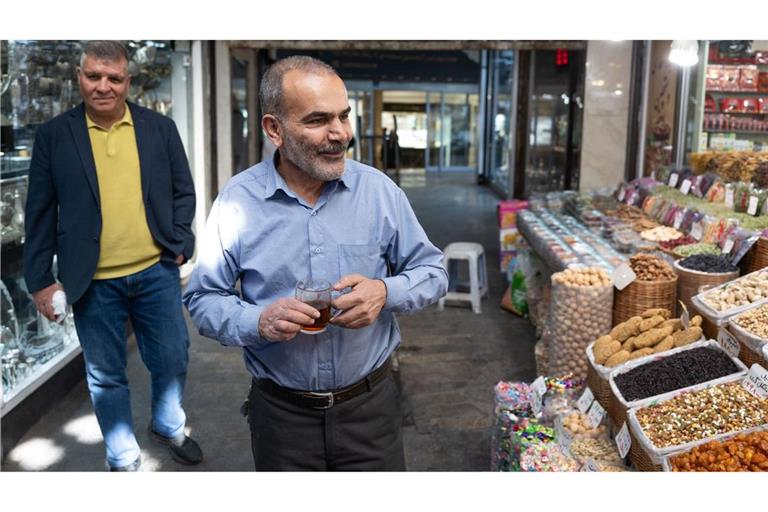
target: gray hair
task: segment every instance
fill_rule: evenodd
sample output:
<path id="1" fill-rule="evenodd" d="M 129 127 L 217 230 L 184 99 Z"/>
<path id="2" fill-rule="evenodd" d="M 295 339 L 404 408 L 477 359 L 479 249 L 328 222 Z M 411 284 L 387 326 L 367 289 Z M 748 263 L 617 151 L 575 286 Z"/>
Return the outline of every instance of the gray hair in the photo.
<path id="1" fill-rule="evenodd" d="M 329 65 L 322 61 L 309 56 L 297 55 L 279 60 L 270 66 L 264 75 L 260 84 L 259 95 L 261 111 L 262 115 L 267 114 L 283 114 L 283 79 L 288 72 L 298 70 L 315 74 L 330 74 L 338 76 L 337 72 Z"/>
<path id="2" fill-rule="evenodd" d="M 124 44 L 119 41 L 113 40 L 98 40 L 96 41 L 89 41 L 83 44 L 82 52 L 80 60 L 80 66 L 83 67 L 86 56 L 93 57 L 97 59 L 111 61 L 119 61 L 125 59 L 126 62 L 130 61 L 127 49 Z"/>

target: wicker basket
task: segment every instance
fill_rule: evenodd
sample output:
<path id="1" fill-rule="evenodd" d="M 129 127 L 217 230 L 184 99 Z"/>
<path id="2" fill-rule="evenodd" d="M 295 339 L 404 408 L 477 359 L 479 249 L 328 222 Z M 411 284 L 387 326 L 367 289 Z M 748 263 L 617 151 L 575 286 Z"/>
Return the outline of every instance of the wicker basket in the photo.
<path id="1" fill-rule="evenodd" d="M 692 303 L 691 298 L 699 293 L 702 286 L 710 286 L 714 287 L 739 277 L 739 270 L 722 273 L 709 273 L 697 271 L 685 268 L 680 265 L 679 261 L 675 261 L 673 265 L 674 269 L 678 276 L 677 291 L 677 300 L 683 302 L 692 316 L 697 310 Z M 678 311 L 678 315 L 682 313 L 682 311 Z"/>
<path id="2" fill-rule="evenodd" d="M 636 280 L 623 289 L 614 293 L 613 320 L 614 326 L 642 313 L 648 309 L 655 308 L 665 308 L 672 312 L 676 311 L 677 283 L 679 278 L 675 277 L 674 279 L 665 281 L 644 281 Z"/>
<path id="3" fill-rule="evenodd" d="M 761 236 L 746 255 L 742 259 L 740 265 L 744 274 L 750 273 L 766 267 L 768 267 L 768 238 Z"/>
<path id="4" fill-rule="evenodd" d="M 760 365 L 764 368 L 768 369 L 768 361 L 762 355 L 758 353 L 753 350 L 743 342 L 739 340 L 740 347 L 740 351 L 738 357 L 745 365 L 749 368 L 756 363 Z"/>
<path id="5" fill-rule="evenodd" d="M 612 397 L 612 393 L 608 379 L 603 379 L 593 366 L 590 361 L 587 366 L 587 384 L 595 398 L 606 411 L 608 412 Z"/>
<path id="6" fill-rule="evenodd" d="M 652 460 L 649 454 L 645 451 L 643 447 L 633 434 L 630 432 L 632 442 L 629 453 L 630 459 L 637 470 L 645 472 L 659 472 L 663 471 L 663 466 L 660 464 L 655 464 Z"/>

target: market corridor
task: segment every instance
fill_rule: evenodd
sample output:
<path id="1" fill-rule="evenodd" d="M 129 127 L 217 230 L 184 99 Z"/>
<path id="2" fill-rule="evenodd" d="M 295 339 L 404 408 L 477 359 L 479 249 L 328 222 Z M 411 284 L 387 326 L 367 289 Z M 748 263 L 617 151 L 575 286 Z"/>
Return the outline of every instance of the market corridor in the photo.
<path id="1" fill-rule="evenodd" d="M 399 317 L 404 341 L 396 357 L 404 404 L 404 433 L 406 464 L 409 471 L 481 471 L 489 469 L 490 431 L 494 384 L 499 380 L 531 381 L 535 375 L 533 329 L 528 322 L 500 309 L 499 303 L 507 283 L 498 266 L 499 239 L 496 217 L 497 196 L 487 188 L 476 186 L 474 173 L 426 173 L 422 170 L 403 170 L 400 182 L 430 239 L 441 248 L 453 241 L 481 242 L 486 252 L 491 297 L 482 302 L 482 314 L 474 315 L 469 307 L 448 307 L 440 313 L 435 305 L 415 315 Z M 128 375 L 131 382 L 134 423 L 142 453 L 144 471 L 250 471 L 253 467 L 248 426 L 238 411 L 250 385 L 240 351 L 198 336 L 190 323 L 191 347 L 185 401 L 190 434 L 199 442 L 205 453 L 204 463 L 189 468 L 174 463 L 164 448 L 152 443 L 147 434 L 150 404 L 149 377 L 134 342 L 129 352 Z M 44 415 L 6 456 L 2 464 L 3 471 L 103 471 L 105 467 L 101 437 L 83 380 L 59 405 Z"/>

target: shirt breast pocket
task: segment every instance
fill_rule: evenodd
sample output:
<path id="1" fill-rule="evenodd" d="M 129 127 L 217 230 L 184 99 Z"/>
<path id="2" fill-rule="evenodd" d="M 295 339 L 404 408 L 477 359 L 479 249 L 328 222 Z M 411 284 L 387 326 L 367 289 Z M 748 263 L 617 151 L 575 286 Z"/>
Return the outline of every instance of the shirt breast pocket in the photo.
<path id="1" fill-rule="evenodd" d="M 377 278 L 386 277 L 386 266 L 378 245 L 370 245 L 366 244 L 356 245 L 339 244 L 339 257 L 340 277 L 352 274 L 361 274 L 368 278 Z"/>

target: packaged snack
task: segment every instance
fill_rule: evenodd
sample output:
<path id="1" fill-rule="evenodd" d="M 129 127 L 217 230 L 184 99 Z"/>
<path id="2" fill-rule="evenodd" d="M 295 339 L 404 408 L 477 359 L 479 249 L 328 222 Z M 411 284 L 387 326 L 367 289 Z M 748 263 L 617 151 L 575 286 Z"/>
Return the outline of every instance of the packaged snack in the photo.
<path id="1" fill-rule="evenodd" d="M 758 91 L 761 92 L 768 92 L 768 72 L 760 72 L 758 76 Z"/>
<path id="2" fill-rule="evenodd" d="M 705 99 L 705 111 L 708 112 L 713 112 L 717 111 L 717 104 L 714 98 L 711 94 L 706 94 Z"/>
<path id="3" fill-rule="evenodd" d="M 706 89 L 714 91 L 720 91 L 720 80 L 721 66 L 717 65 L 708 65 L 706 71 Z"/>
<path id="4" fill-rule="evenodd" d="M 746 98 L 741 100 L 740 112 L 749 113 L 757 113 L 759 109 L 758 102 L 756 98 Z M 755 130 L 754 126 L 749 126 L 754 124 L 755 119 L 748 119 L 740 119 L 741 122 L 747 124 L 746 126 L 742 125 L 743 126 L 737 129 L 747 130 Z"/>
<path id="5" fill-rule="evenodd" d="M 758 111 L 761 113 L 768 113 L 768 97 L 759 97 L 758 99 L 757 97 L 758 107 Z"/>
<path id="6" fill-rule="evenodd" d="M 727 97 L 720 100 L 720 110 L 723 112 L 740 112 L 742 107 L 739 98 Z M 720 121 L 716 124 L 714 128 L 719 130 L 727 128 L 727 124 L 731 118 L 722 116 L 719 116 Z"/>
<path id="7" fill-rule="evenodd" d="M 724 65 L 720 67 L 720 72 L 718 77 L 721 91 L 739 91 L 739 82 L 740 74 L 738 66 Z"/>
<path id="8" fill-rule="evenodd" d="M 759 73 L 756 66 L 744 66 L 740 68 L 739 85 L 739 91 L 753 92 L 758 90 L 758 79 Z"/>

